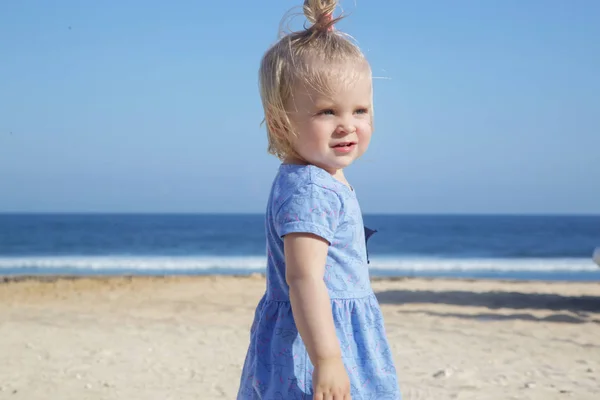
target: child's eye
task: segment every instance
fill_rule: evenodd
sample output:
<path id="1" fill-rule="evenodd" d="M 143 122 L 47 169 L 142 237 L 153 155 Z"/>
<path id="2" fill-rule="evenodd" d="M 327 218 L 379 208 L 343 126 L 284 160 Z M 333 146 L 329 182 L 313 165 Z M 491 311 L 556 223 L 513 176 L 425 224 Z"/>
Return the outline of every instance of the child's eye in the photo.
<path id="1" fill-rule="evenodd" d="M 333 115 L 335 114 L 334 110 L 330 109 L 324 109 L 319 112 L 318 115 Z"/>
<path id="2" fill-rule="evenodd" d="M 370 111 L 366 108 L 360 108 L 355 111 L 358 114 L 366 114 Z"/>

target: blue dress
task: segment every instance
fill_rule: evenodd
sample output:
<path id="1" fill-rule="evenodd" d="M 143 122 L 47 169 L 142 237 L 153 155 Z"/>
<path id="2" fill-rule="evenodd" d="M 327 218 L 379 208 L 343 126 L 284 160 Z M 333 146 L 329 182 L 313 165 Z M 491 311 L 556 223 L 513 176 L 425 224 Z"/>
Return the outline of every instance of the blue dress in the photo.
<path id="1" fill-rule="evenodd" d="M 393 358 L 386 338 L 382 314 L 377 300 L 370 285 L 365 232 L 372 232 L 364 228 L 361 211 L 354 191 L 317 166 L 282 164 L 272 186 L 266 214 L 267 257 L 266 292 L 258 304 L 250 331 L 250 343 L 243 368 L 237 400 L 312 400 L 312 380 L 313 366 L 294 322 L 285 275 L 283 236 L 293 232 L 308 232 L 322 237 L 330 243 L 324 278 L 329 293 L 337 336 L 341 346 L 343 361 L 350 377 L 352 400 L 397 400 L 401 398 Z"/>

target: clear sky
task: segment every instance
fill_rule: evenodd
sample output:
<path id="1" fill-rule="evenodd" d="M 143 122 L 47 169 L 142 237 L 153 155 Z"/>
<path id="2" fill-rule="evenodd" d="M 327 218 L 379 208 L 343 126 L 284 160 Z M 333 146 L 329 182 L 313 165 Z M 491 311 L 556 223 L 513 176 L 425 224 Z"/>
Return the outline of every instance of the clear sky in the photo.
<path id="1" fill-rule="evenodd" d="M 276 38 L 280 19 L 287 10 L 301 4 L 301 0 L 219 1 L 135 1 L 26 0 L 0 2 L 0 212 L 263 212 L 278 160 L 266 153 L 266 133 L 260 126 L 262 112 L 257 87 L 257 70 L 261 55 Z M 376 130 L 368 153 L 346 172 L 367 213 L 600 213 L 600 2 L 593 0 L 481 0 L 442 1 L 348 0 L 341 3 L 351 15 L 337 26 L 357 39 L 373 66 L 375 81 Z"/>

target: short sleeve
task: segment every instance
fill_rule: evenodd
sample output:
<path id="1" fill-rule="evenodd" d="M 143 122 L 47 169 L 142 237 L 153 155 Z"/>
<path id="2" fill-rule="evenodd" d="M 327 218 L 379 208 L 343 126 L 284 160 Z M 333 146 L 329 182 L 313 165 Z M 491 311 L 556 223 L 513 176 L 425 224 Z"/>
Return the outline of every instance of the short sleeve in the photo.
<path id="1" fill-rule="evenodd" d="M 321 187 L 315 184 L 308 184 L 296 190 L 281 206 L 279 210 L 275 215 L 274 222 L 275 229 L 279 236 L 282 237 L 290 233 L 310 233 L 319 236 L 326 240 L 331 244 L 335 235 L 338 225 L 342 208 L 342 204 L 339 196 L 335 191 Z"/>

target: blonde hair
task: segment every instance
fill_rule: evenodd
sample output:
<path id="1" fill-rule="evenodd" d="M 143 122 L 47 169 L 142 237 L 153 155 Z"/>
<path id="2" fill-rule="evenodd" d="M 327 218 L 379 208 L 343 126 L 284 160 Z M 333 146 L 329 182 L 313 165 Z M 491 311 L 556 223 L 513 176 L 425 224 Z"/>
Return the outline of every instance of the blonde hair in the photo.
<path id="1" fill-rule="evenodd" d="M 338 0 L 304 0 L 303 13 L 311 24 L 303 30 L 284 35 L 265 53 L 262 59 L 259 72 L 260 93 L 264 111 L 264 116 L 268 137 L 268 152 L 282 159 L 290 155 L 295 155 L 292 145 L 293 130 L 286 111 L 286 105 L 293 95 L 293 89 L 296 84 L 301 83 L 324 92 L 328 91 L 327 83 L 340 64 L 359 63 L 366 65 L 370 75 L 370 69 L 362 52 L 349 36 L 331 28 L 343 17 L 333 18 L 333 13 L 337 6 Z"/>

